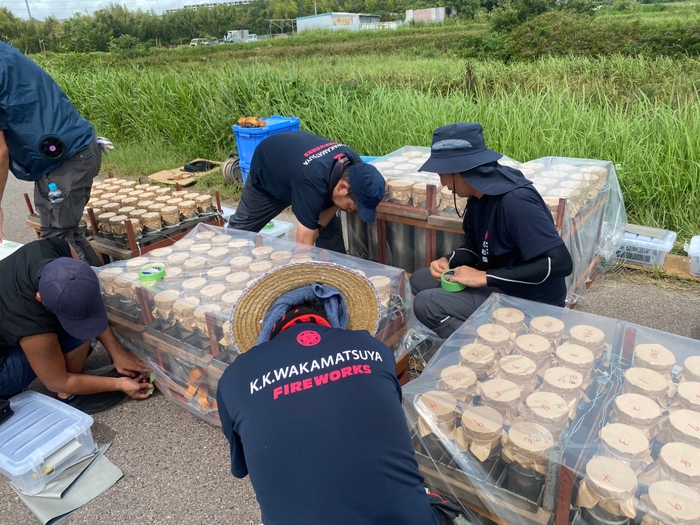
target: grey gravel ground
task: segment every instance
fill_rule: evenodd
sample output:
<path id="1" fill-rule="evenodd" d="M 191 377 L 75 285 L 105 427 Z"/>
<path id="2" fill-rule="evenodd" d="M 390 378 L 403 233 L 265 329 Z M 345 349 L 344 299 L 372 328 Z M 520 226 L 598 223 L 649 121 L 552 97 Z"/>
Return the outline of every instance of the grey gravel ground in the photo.
<path id="1" fill-rule="evenodd" d="M 124 471 L 124 478 L 113 488 L 63 521 L 68 525 L 170 524 L 260 524 L 260 513 L 249 480 L 236 480 L 230 475 L 228 445 L 220 429 L 201 420 L 174 405 L 161 395 L 156 395 L 144 402 L 126 401 L 108 412 L 96 415 L 92 433 L 96 441 L 113 443 L 106 456 Z M 660 283 L 636 273 L 627 272 L 605 276 L 594 283 L 587 298 L 576 306 L 579 310 L 617 318 L 689 337 L 700 338 L 700 285 L 671 281 Z M 5 199 L 6 233 L 11 239 L 26 242 L 33 240 L 33 232 L 24 226 L 26 213 L 21 195 L 22 185 L 11 179 Z M 0 478 L 0 524 L 14 525 L 38 523 L 4 481 Z M 104 351 L 98 351 L 89 359 L 87 368 L 92 369 L 102 366 L 108 362 Z M 32 388 L 42 390 L 42 386 L 35 383 Z"/>

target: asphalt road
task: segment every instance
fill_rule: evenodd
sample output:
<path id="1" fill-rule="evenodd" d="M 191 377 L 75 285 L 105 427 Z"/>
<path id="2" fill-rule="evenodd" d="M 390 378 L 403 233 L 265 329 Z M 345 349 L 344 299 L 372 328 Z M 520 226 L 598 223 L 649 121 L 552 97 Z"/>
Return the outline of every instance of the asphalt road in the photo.
<path id="1" fill-rule="evenodd" d="M 3 230 L 8 240 L 22 243 L 26 243 L 36 239 L 35 231 L 25 225 L 28 214 L 28 211 L 24 199 L 23 194 L 28 193 L 33 201 L 33 183 L 18 180 L 14 176 L 10 175 L 7 183 L 2 201 L 2 208 L 4 216 Z"/>
<path id="2" fill-rule="evenodd" d="M 65 525 L 130 525 L 215 524 L 256 525 L 260 523 L 259 509 L 249 480 L 235 480 L 230 473 L 228 444 L 220 430 L 170 403 L 164 396 L 157 394 L 147 401 L 126 401 L 106 413 L 96 415 L 92 431 L 96 441 L 113 443 L 106 456 L 124 471 L 124 476 L 114 487 L 66 519 Z M 700 286 L 674 284 L 662 286 L 642 276 L 625 273 L 605 276 L 597 280 L 590 289 L 588 297 L 576 306 L 580 310 L 616 318 L 694 338 L 700 338 Z M 11 179 L 4 201 L 5 231 L 10 239 L 25 242 L 33 240 L 35 234 L 24 225 L 26 214 L 22 194 L 30 186 Z M 0 525 L 14 525 L 39 523 L 0 477 Z M 104 351 L 97 351 L 88 361 L 87 369 L 99 368 L 108 362 Z M 35 383 L 32 388 L 42 390 L 41 385 Z"/>

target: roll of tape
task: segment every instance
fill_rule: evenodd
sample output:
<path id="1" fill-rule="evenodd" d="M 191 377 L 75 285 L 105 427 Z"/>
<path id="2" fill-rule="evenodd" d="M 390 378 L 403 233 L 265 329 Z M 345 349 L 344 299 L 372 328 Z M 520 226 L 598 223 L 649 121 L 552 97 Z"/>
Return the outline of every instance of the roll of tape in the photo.
<path id="1" fill-rule="evenodd" d="M 139 280 L 146 282 L 151 282 L 159 280 L 164 278 L 166 274 L 165 265 L 161 264 L 152 264 L 147 266 L 146 266 L 139 271 Z"/>
<path id="2" fill-rule="evenodd" d="M 442 288 L 448 291 L 452 292 L 456 292 L 464 290 L 466 286 L 457 282 L 453 282 L 449 279 L 454 275 L 454 270 L 447 270 L 441 274 L 441 284 Z"/>

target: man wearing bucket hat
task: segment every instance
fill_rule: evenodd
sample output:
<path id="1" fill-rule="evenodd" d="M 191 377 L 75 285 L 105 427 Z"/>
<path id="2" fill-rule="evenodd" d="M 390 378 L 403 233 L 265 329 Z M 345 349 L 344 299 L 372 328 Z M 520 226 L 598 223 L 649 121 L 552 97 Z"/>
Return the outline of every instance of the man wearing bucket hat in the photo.
<path id="1" fill-rule="evenodd" d="M 152 386 L 140 375 L 149 372 L 141 360 L 123 348 L 109 326 L 97 276 L 89 265 L 77 259 L 77 253 L 65 240 L 52 237 L 27 244 L 0 262 L 0 397 L 7 398 L 27 388 L 36 377 L 50 390 L 58 393 L 59 399 L 87 413 L 95 413 L 105 410 L 120 401 L 125 393 L 136 399 L 146 399 Z M 82 373 L 84 364 L 90 352 L 92 338 L 98 339 L 109 353 L 117 372 L 125 377 L 107 377 Z"/>
<path id="2" fill-rule="evenodd" d="M 358 154 L 348 146 L 304 131 L 291 131 L 273 135 L 265 139 L 255 148 L 248 177 L 235 213 L 229 220 L 229 227 L 246 231 L 258 232 L 270 221 L 290 205 L 298 221 L 296 242 L 345 253 L 340 217 L 335 214 L 338 210 L 357 212 L 364 222 L 374 222 L 376 208 L 383 198 L 385 191 L 385 180 L 374 166 L 362 162 Z"/>
<path id="3" fill-rule="evenodd" d="M 463 221 L 464 244 L 450 254 L 431 263 L 430 267 L 416 271 L 410 281 L 415 297 L 414 310 L 418 319 L 442 338 L 447 338 L 482 304 L 491 293 L 496 292 L 559 306 L 565 306 L 566 290 L 565 277 L 571 274 L 573 267 L 571 257 L 556 229 L 550 212 L 534 186 L 517 170 L 497 164 L 502 155 L 486 147 L 481 125 L 476 123 L 454 123 L 434 130 L 430 157 L 419 171 L 438 172 L 442 184 L 450 189 L 456 197 L 469 197 Z M 443 287 L 440 282 L 443 273 L 449 270 L 449 284 Z"/>
<path id="4" fill-rule="evenodd" d="M 343 266 L 328 263 L 312 262 L 285 265 L 260 278 L 242 294 L 232 313 L 232 340 L 242 353 L 226 370 L 218 383 L 217 402 L 223 430 L 230 443 L 232 474 L 240 479 L 250 474 L 265 525 L 440 525 L 459 515 L 459 507 L 448 499 L 424 490 L 401 405 L 401 389 L 396 377 L 395 360 L 391 349 L 373 337 L 379 322 L 379 297 L 368 279 Z"/>

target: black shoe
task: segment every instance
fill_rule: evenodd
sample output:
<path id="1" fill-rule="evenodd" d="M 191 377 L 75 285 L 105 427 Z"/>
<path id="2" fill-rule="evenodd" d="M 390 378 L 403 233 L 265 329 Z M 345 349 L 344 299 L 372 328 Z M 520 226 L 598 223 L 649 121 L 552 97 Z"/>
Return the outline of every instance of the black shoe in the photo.
<path id="1" fill-rule="evenodd" d="M 124 392 L 117 391 L 115 392 L 107 392 L 85 395 L 72 395 L 66 399 L 59 399 L 63 402 L 89 415 L 105 411 L 119 403 L 125 396 Z"/>

